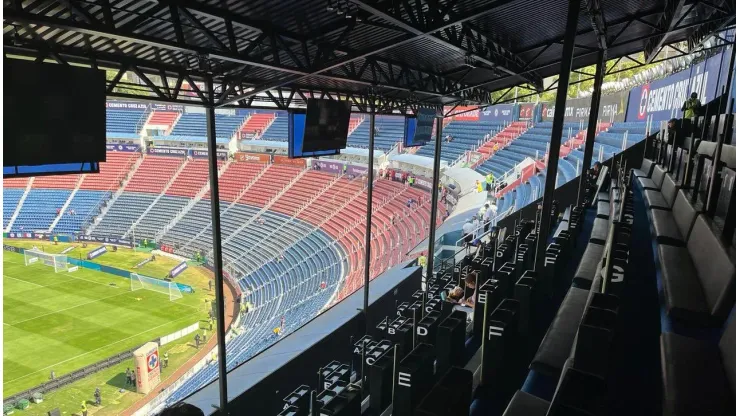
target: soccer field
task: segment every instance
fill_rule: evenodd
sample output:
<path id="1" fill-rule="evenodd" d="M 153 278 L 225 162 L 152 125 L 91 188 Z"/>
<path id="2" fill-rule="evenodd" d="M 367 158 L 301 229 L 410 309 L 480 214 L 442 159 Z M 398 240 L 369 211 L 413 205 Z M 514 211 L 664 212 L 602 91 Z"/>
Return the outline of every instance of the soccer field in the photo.
<path id="1" fill-rule="evenodd" d="M 3 362 L 3 384 L 5 397 L 47 381 L 51 370 L 58 376 L 62 375 L 183 328 L 207 316 L 201 296 L 184 294 L 182 299 L 171 302 L 168 295 L 146 290 L 130 291 L 129 279 L 81 268 L 77 271 L 56 273 L 53 268 L 40 263 L 24 266 L 24 255 L 3 251 L 3 325 L 4 329 Z"/>

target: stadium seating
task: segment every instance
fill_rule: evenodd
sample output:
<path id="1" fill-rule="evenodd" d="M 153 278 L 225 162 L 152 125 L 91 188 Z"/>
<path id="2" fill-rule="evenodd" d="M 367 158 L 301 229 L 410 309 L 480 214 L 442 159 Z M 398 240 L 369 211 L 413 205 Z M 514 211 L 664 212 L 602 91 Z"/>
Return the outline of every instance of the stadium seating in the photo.
<path id="1" fill-rule="evenodd" d="M 110 197 L 111 193 L 107 191 L 96 191 L 78 190 L 73 197 L 66 209 L 66 212 L 62 214 L 59 220 L 52 230 L 56 233 L 72 234 L 84 228 L 95 216 L 99 214 L 101 205 L 107 201 Z"/>
<path id="2" fill-rule="evenodd" d="M 265 131 L 265 129 L 272 121 L 275 117 L 275 113 L 271 112 L 267 113 L 255 112 L 249 118 L 242 127 L 240 131 L 243 135 L 254 135 Z M 287 141 L 287 134 L 285 139 Z"/>
<path id="3" fill-rule="evenodd" d="M 203 142 L 207 142 L 206 118 L 204 113 L 190 112 L 185 112 L 177 121 L 169 135 L 156 137 L 160 140 L 186 141 Z M 238 115 L 229 115 L 216 113 L 215 118 L 217 143 L 228 143 L 231 138 L 241 126 L 245 117 Z"/>
<path id="4" fill-rule="evenodd" d="M 29 193 L 11 229 L 13 232 L 24 231 L 41 231 L 46 232 L 54 219 L 57 215 L 57 211 L 63 207 L 71 192 L 69 189 L 32 189 Z"/>
<path id="5" fill-rule="evenodd" d="M 71 189 L 75 188 L 80 178 L 80 175 L 62 175 L 60 176 L 44 176 L 36 177 L 32 185 L 32 189 Z"/>
<path id="6" fill-rule="evenodd" d="M 106 111 L 106 134 L 108 138 L 127 139 L 138 139 L 140 131 L 146 119 L 147 113 L 147 109 L 135 109 L 121 110 L 108 108 Z"/>
<path id="7" fill-rule="evenodd" d="M 375 149 L 387 152 L 399 142 L 403 141 L 404 133 L 405 119 L 401 116 L 384 116 L 378 115 L 375 121 L 376 133 L 374 139 Z M 348 138 L 348 146 L 362 148 L 367 148 L 369 144 L 369 134 L 370 122 L 366 120 L 357 126 Z"/>
<path id="8" fill-rule="evenodd" d="M 156 199 L 157 195 L 148 193 L 130 192 L 123 192 L 110 206 L 105 214 L 97 225 L 93 225 L 90 230 L 93 235 L 99 236 L 122 237 L 132 226 L 139 217 L 152 203 Z"/>
<path id="9" fill-rule="evenodd" d="M 159 193 L 163 191 L 169 181 L 173 178 L 175 174 L 185 161 L 185 158 L 164 156 L 156 156 L 146 155 L 142 163 L 125 186 L 124 191 L 132 192 Z"/>
<path id="10" fill-rule="evenodd" d="M 487 134 L 493 136 L 505 127 L 505 123 L 499 122 L 467 121 L 452 121 L 442 130 L 443 138 L 449 136 L 453 139 L 449 142 L 443 140 L 441 155 L 443 160 L 452 163 L 467 151 L 474 151 L 478 149 Z M 419 148 L 416 154 L 421 156 L 434 157 L 434 141 L 428 144 Z"/>
<path id="11" fill-rule="evenodd" d="M 80 186 L 81 190 L 92 190 L 113 191 L 119 187 L 121 183 L 126 177 L 137 159 L 141 157 L 141 154 L 137 152 L 117 152 L 113 151 L 106 154 L 106 162 L 100 163 L 100 170 L 99 174 L 91 175 L 86 175 Z"/>
<path id="12" fill-rule="evenodd" d="M 280 111 L 275 113 L 274 119 L 264 131 L 260 137 L 262 139 L 266 140 L 279 141 L 283 141 L 283 142 L 288 140 L 288 117 L 287 113 L 283 111 Z"/>
<path id="13" fill-rule="evenodd" d="M 169 131 L 175 123 L 180 115 L 180 112 L 166 111 L 153 111 L 146 125 L 151 125 L 162 126 L 166 127 L 164 131 Z"/>
<path id="14" fill-rule="evenodd" d="M 250 188 L 250 192 L 246 193 L 240 198 L 239 202 L 261 206 L 266 204 L 269 200 L 273 198 L 298 175 L 300 174 L 301 169 L 295 166 L 289 165 L 271 165 L 262 177 Z"/>
<path id="15" fill-rule="evenodd" d="M 261 163 L 251 162 L 232 162 L 223 174 L 219 178 L 219 194 L 222 201 L 233 202 L 236 197 L 259 175 L 265 171 L 266 165 Z M 210 188 L 204 196 L 204 199 L 210 199 Z"/>
<path id="16" fill-rule="evenodd" d="M 175 179 L 167 190 L 165 194 L 174 196 L 195 197 L 198 192 L 208 183 L 209 175 L 208 159 L 194 159 L 187 162 L 185 166 Z M 223 164 L 220 160 L 217 166 L 221 167 Z"/>
<path id="17" fill-rule="evenodd" d="M 14 213 L 19 202 L 25 190 L 22 188 L 11 188 L 3 187 L 3 230 L 8 226 L 9 221 Z"/>

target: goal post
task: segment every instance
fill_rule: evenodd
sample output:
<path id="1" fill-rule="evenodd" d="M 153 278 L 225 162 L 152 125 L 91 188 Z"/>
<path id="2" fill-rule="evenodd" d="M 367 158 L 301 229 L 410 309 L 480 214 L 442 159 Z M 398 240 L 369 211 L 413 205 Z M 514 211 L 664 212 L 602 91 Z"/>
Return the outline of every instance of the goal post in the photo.
<path id="1" fill-rule="evenodd" d="M 24 262 L 26 266 L 40 262 L 40 263 L 54 268 L 56 273 L 67 271 L 67 256 L 63 254 L 51 254 L 43 252 L 39 250 L 29 249 L 31 250 L 24 250 Z"/>
<path id="2" fill-rule="evenodd" d="M 181 292 L 176 283 L 141 275 L 136 273 L 130 273 L 130 290 L 133 291 L 144 289 L 164 294 L 169 296 L 170 301 L 174 301 L 183 297 Z"/>

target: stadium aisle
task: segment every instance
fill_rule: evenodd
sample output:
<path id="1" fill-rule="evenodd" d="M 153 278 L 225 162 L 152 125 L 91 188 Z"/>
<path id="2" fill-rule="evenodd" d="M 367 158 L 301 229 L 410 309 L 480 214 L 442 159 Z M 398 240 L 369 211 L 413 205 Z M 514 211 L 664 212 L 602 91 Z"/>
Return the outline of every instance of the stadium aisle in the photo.
<path id="1" fill-rule="evenodd" d="M 505 380 L 496 380 L 494 385 L 489 388 L 480 387 L 475 391 L 470 411 L 470 416 L 497 416 L 503 413 L 515 391 L 519 390 L 525 382 L 529 373 L 528 366 L 538 349 L 541 341 L 571 284 L 571 280 L 574 275 L 589 241 L 596 214 L 596 209 L 589 209 L 584 212 L 584 220 L 582 230 L 576 241 L 576 245 L 563 272 L 563 276 L 554 282 L 560 284 L 553 287 L 554 294 L 550 303 L 542 305 L 538 315 L 539 319 L 533 319 L 532 334 L 529 338 L 527 348 L 523 348 L 518 356 L 510 360 L 510 367 L 519 370 L 515 373 Z M 553 383 L 551 392 L 542 392 L 551 396 L 555 388 Z M 548 236 L 551 241 L 554 231 Z"/>

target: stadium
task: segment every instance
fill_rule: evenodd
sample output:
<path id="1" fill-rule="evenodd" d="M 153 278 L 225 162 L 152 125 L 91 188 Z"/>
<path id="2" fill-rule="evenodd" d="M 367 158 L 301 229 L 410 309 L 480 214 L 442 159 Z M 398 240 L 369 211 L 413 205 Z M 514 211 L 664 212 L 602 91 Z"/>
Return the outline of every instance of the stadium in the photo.
<path id="1" fill-rule="evenodd" d="M 3 414 L 155 415 L 184 402 L 207 414 L 290 415 L 482 415 L 731 414 L 734 408 L 735 220 L 735 11 L 723 1 L 678 2 L 674 5 L 564 0 L 548 6 L 519 1 L 359 1 L 255 2 L 255 11 L 204 2 L 61 1 L 5 5 L 4 61 L 44 67 L 82 67 L 105 74 L 104 157 L 97 168 L 29 173 L 21 163 L 3 163 Z M 347 101 L 351 110 L 345 148 L 295 157 L 297 114 L 309 114 L 313 100 Z M 422 108 L 435 111 L 432 133 L 420 146 L 410 141 L 409 119 L 421 124 Z M 543 26 L 540 34 L 511 23 L 517 20 Z M 299 11 L 316 21 L 305 28 Z M 702 369 L 686 363 L 698 358 L 707 364 Z M 52 112 L 39 101 L 37 113 Z"/>

